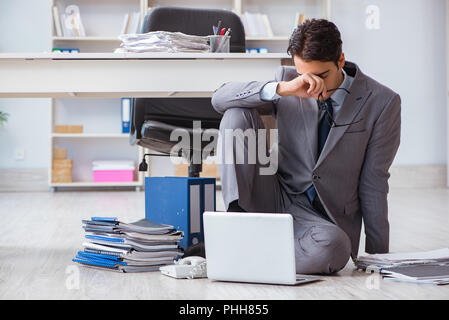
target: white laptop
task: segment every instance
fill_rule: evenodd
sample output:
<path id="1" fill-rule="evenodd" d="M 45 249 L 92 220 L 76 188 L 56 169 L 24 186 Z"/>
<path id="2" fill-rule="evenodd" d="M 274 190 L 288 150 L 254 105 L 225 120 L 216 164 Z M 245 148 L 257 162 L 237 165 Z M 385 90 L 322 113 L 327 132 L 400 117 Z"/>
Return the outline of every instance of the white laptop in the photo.
<path id="1" fill-rule="evenodd" d="M 203 217 L 207 271 L 207 277 L 213 280 L 295 285 L 296 284 L 320 280 L 318 277 L 300 275 L 296 275 L 293 227 L 293 219 L 290 214 L 268 213 L 216 212 L 205 212 Z"/>

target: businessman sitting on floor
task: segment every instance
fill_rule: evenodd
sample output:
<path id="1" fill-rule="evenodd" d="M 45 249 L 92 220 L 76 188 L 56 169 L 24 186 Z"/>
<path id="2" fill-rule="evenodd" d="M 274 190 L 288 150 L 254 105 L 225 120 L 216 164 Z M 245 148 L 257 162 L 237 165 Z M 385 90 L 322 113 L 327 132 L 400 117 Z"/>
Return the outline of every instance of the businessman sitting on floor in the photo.
<path id="1" fill-rule="evenodd" d="M 298 26 L 290 38 L 288 52 L 292 56 L 295 67 L 282 66 L 276 72 L 274 81 L 228 82 L 217 89 L 212 98 L 213 107 L 223 115 L 220 126 L 220 140 L 227 130 L 256 130 L 265 129 L 259 114 L 271 114 L 275 117 L 278 134 L 278 168 L 275 174 L 268 175 L 260 174 L 261 163 L 225 163 L 219 165 L 224 202 L 228 211 L 271 212 L 287 212 L 293 215 L 297 273 L 316 273 L 329 274 L 341 270 L 352 256 L 354 260 L 358 255 L 362 218 L 365 226 L 366 242 L 366 253 L 386 253 L 389 249 L 389 229 L 387 201 L 389 170 L 400 143 L 401 101 L 398 94 L 364 74 L 356 64 L 345 60 L 340 33 L 333 23 L 323 19 L 311 19 Z M 221 143 L 221 153 L 236 157 L 236 144 L 248 149 L 248 140 L 236 135 L 232 146 Z"/>

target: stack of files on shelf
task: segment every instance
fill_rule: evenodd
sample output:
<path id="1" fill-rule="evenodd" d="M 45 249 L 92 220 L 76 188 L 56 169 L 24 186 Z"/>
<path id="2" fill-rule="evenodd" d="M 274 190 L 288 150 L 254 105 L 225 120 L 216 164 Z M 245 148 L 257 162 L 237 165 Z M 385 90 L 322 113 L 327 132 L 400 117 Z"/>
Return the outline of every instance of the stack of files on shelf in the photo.
<path id="1" fill-rule="evenodd" d="M 116 218 L 102 217 L 92 217 L 91 220 L 82 220 L 86 240 L 83 244 L 84 250 L 77 252 L 76 257 L 72 261 L 91 267 L 124 272 L 137 272 L 158 271 L 161 266 L 174 264 L 175 260 L 180 257 L 183 253 L 178 244 L 183 237 L 183 233 L 174 229 L 173 226 L 157 223 L 144 219 L 131 223 L 124 223 Z"/>
<path id="2" fill-rule="evenodd" d="M 123 34 L 118 37 L 122 42 L 120 47 L 114 52 L 209 52 L 208 38 L 204 36 L 189 35 L 181 32 L 156 31 L 140 34 Z"/>
<path id="3" fill-rule="evenodd" d="M 449 284 L 449 247 L 435 250 L 422 252 L 400 253 L 378 254 L 373 254 L 359 257 L 356 262 L 356 266 L 361 269 L 365 269 L 368 271 L 375 271 L 380 273 L 385 280 L 390 280 L 420 283 L 445 284 Z"/>
<path id="4" fill-rule="evenodd" d="M 60 14 L 57 6 L 52 7 L 55 28 L 55 32 L 57 36 L 73 37 L 85 37 L 86 33 L 81 19 L 79 7 L 75 5 L 70 5 L 65 8 L 65 12 Z"/>

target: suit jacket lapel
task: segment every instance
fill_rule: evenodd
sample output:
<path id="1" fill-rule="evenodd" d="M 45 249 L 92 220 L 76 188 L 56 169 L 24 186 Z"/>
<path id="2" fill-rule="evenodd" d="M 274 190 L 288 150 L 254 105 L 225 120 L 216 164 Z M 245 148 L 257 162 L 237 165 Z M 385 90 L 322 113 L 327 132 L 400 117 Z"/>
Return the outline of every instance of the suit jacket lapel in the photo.
<path id="1" fill-rule="evenodd" d="M 366 81 L 360 74 L 360 70 L 358 70 L 359 75 L 354 80 L 350 89 L 350 94 L 347 93 L 340 111 L 336 119 L 334 119 L 337 124 L 345 124 L 360 120 L 355 118 L 371 93 L 366 86 Z M 319 158 L 316 163 L 315 168 L 319 166 L 328 155 L 342 137 L 349 126 L 341 126 L 339 127 L 332 127 Z"/>

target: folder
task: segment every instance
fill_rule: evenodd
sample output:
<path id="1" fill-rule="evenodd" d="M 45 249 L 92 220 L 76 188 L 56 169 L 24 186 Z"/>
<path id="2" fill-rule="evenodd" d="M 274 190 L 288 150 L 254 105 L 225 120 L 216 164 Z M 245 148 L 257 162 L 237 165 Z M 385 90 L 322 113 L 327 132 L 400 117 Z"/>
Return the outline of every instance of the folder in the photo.
<path id="1" fill-rule="evenodd" d="M 130 131 L 130 122 L 131 102 L 131 98 L 122 98 L 121 101 L 122 124 L 122 133 L 129 133 Z"/>
<path id="2" fill-rule="evenodd" d="M 82 243 L 84 251 L 78 251 L 72 261 L 79 263 L 85 266 L 97 268 L 105 270 L 113 270 L 123 272 L 135 272 L 158 271 L 161 266 L 173 264 L 176 259 L 184 253 L 177 245 L 184 235 L 181 231 L 174 230 L 173 226 L 157 223 L 143 219 L 130 223 L 120 221 L 115 217 L 91 217 L 90 220 L 82 220 L 83 227 L 86 232 L 85 237 L 86 241 Z"/>

